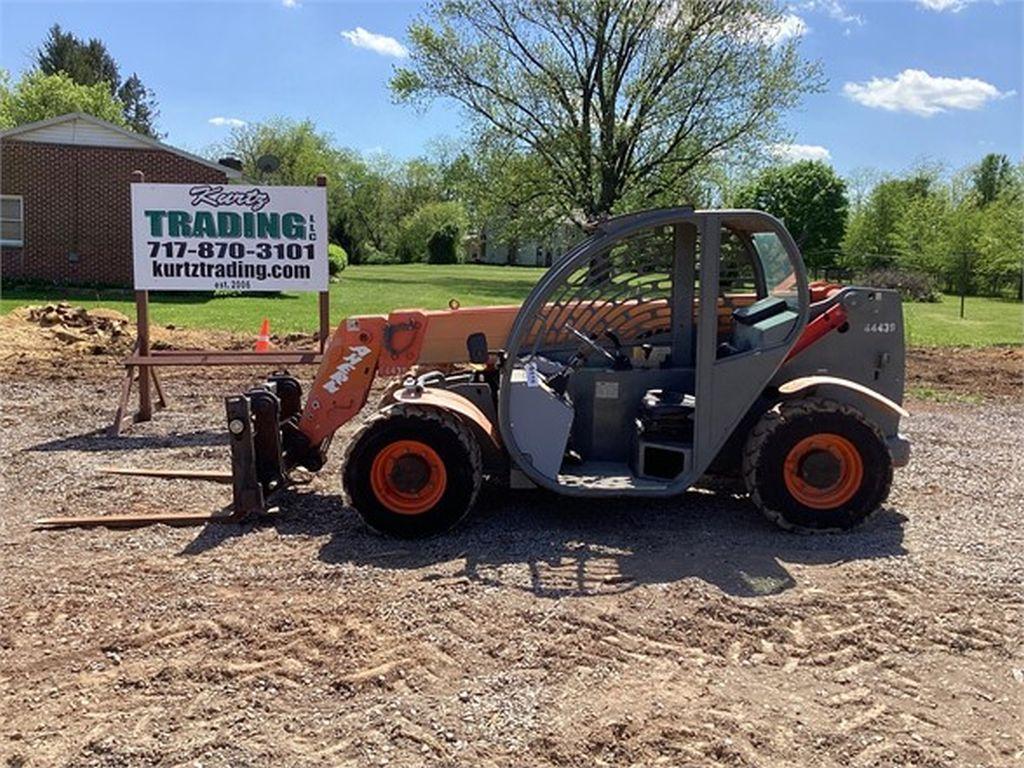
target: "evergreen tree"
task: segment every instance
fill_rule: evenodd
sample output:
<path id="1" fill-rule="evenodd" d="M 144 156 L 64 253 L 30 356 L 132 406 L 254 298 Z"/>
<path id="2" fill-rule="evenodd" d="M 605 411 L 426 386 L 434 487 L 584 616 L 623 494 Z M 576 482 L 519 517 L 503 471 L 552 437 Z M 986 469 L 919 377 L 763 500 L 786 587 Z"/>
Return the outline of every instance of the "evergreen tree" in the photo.
<path id="1" fill-rule="evenodd" d="M 136 132 L 155 138 L 161 137 L 155 126 L 155 118 L 159 113 L 153 92 L 144 85 L 136 72 L 122 83 L 118 64 L 101 40 L 93 38 L 86 41 L 54 24 L 50 29 L 47 37 L 36 53 L 37 70 L 44 75 L 66 74 L 74 83 L 85 86 L 92 86 L 102 83 L 109 89 L 110 94 L 122 103 L 123 123 Z"/>

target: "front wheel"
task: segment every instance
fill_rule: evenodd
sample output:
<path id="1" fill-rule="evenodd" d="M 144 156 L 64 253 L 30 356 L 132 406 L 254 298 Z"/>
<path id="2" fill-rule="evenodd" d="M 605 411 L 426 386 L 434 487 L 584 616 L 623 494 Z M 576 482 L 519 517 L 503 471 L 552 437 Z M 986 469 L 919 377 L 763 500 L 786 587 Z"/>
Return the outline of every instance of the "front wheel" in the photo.
<path id="1" fill-rule="evenodd" d="M 473 505 L 481 485 L 482 469 L 480 448 L 473 435 L 457 417 L 439 409 L 413 405 L 397 405 L 375 417 L 354 437 L 343 468 L 343 486 L 349 502 L 370 526 L 382 532 L 405 538 L 428 536 L 448 529 L 461 520 Z"/>
<path id="2" fill-rule="evenodd" d="M 752 500 L 766 517 L 785 529 L 800 531 L 832 531 L 849 529 L 861 523 L 884 503 L 889 493 L 893 475 L 892 459 L 880 430 L 858 410 L 847 404 L 820 398 L 807 398 L 782 403 L 766 413 L 752 431 L 745 447 L 743 460 L 744 480 Z"/>

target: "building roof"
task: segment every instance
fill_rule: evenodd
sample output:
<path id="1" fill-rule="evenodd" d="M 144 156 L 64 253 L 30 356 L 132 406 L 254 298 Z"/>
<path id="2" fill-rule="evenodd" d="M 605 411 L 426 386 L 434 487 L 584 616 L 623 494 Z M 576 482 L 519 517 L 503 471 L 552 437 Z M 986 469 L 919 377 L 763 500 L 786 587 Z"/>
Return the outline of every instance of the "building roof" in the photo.
<path id="1" fill-rule="evenodd" d="M 116 147 L 134 149 L 153 149 L 165 151 L 225 173 L 228 178 L 241 178 L 242 174 L 236 170 L 134 132 L 115 124 L 81 112 L 74 112 L 36 122 L 13 127 L 0 131 L 0 141 L 10 139 L 61 144 Z"/>

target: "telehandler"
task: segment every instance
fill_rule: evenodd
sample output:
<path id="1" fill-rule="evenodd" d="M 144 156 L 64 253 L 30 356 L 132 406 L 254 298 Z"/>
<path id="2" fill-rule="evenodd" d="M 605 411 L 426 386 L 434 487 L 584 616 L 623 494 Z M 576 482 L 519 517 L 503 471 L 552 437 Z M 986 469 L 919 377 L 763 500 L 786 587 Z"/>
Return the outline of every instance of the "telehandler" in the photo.
<path id="1" fill-rule="evenodd" d="M 772 522 L 792 531 L 830 531 L 854 527 L 886 501 L 895 468 L 908 462 L 911 445 L 899 432 L 905 368 L 902 311 L 897 291 L 809 283 L 798 247 L 780 221 L 761 211 L 678 208 L 644 211 L 605 220 L 543 275 L 521 306 L 408 310 L 344 319 L 333 335 L 304 405 L 299 381 L 286 373 L 273 374 L 262 387 L 226 399 L 235 519 L 263 511 L 272 493 L 291 485 L 292 469 L 321 470 L 336 430 L 371 409 L 346 449 L 341 478 L 347 500 L 374 529 L 404 538 L 435 534 L 456 525 L 473 506 L 484 478 L 519 488 L 537 487 L 573 497 L 676 497 L 706 476 L 741 476 L 752 501 Z M 377 377 L 405 377 L 372 409 L 367 406 L 373 383 Z"/>

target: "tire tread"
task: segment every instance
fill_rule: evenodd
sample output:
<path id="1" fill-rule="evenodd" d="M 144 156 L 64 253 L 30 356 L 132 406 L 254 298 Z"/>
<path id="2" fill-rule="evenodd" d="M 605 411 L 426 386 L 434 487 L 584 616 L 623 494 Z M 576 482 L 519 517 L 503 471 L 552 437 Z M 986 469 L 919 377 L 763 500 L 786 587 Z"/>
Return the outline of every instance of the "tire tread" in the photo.
<path id="1" fill-rule="evenodd" d="M 752 501 L 767 519 L 786 530 L 801 533 L 832 533 L 844 530 L 838 527 L 814 528 L 795 524 L 788 520 L 782 511 L 770 508 L 763 499 L 760 490 L 761 483 L 759 476 L 761 455 L 764 449 L 780 427 L 790 421 L 819 414 L 840 414 L 855 420 L 870 429 L 884 446 L 885 439 L 878 427 L 853 405 L 822 397 L 807 397 L 779 403 L 765 413 L 753 429 L 744 447 L 742 469 L 743 480 Z M 888 498 L 893 478 L 893 468 L 890 461 L 884 469 L 882 498 Z"/>
<path id="2" fill-rule="evenodd" d="M 469 458 L 471 467 L 472 489 L 466 512 L 474 506 L 482 484 L 483 466 L 481 450 L 478 442 L 466 424 L 454 414 L 438 408 L 406 403 L 398 403 L 379 412 L 367 420 L 348 442 L 342 460 L 343 497 L 347 505 L 354 506 L 353 492 L 350 486 L 351 479 L 348 469 L 353 453 L 366 435 L 386 424 L 390 420 L 400 418 L 421 420 L 434 423 L 453 433 Z"/>

